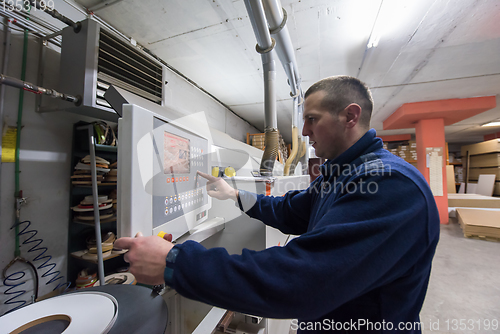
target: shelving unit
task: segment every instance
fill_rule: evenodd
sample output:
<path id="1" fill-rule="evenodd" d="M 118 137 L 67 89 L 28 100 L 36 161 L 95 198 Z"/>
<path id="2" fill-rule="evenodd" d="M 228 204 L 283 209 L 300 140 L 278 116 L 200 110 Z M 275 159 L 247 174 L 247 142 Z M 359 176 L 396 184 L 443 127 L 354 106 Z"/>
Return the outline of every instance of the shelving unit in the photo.
<path id="1" fill-rule="evenodd" d="M 256 133 L 252 134 L 247 132 L 246 139 L 247 144 L 262 150 L 266 149 L 265 148 L 265 133 Z M 287 147 L 280 134 L 279 147 L 277 160 L 282 163 L 285 163 L 287 159 L 290 154 L 291 147 Z"/>
<path id="2" fill-rule="evenodd" d="M 68 279 L 74 283 L 80 271 L 85 268 L 89 268 L 97 271 L 99 280 L 103 281 L 106 275 L 116 271 L 117 268 L 126 266 L 122 254 L 113 254 L 103 259 L 102 254 L 101 243 L 97 242 L 98 253 L 98 260 L 93 260 L 83 259 L 75 256 L 71 253 L 87 249 L 86 238 L 91 236 L 95 236 L 98 242 L 101 238 L 101 232 L 104 233 L 110 232 L 117 233 L 116 222 L 116 214 L 112 217 L 101 220 L 99 216 L 94 213 L 94 220 L 88 221 L 75 220 L 73 210 L 71 210 L 68 225 Z M 117 147 L 104 145 L 95 144 L 92 125 L 84 122 L 79 122 L 74 125 L 73 134 L 73 143 L 71 161 L 72 174 L 74 167 L 85 156 L 90 155 L 92 160 L 91 165 L 95 166 L 95 156 L 97 155 L 109 161 L 117 161 Z M 94 167 L 92 170 L 92 186 L 86 185 L 71 185 L 70 198 L 70 208 L 76 206 L 87 196 L 92 195 L 97 199 L 96 195 L 107 195 L 116 188 L 116 183 L 106 183 L 96 184 L 96 172 Z M 97 202 L 95 198 L 94 208 L 98 207 Z"/>
<path id="3" fill-rule="evenodd" d="M 500 196 L 500 139 L 493 139 L 491 140 L 471 145 L 462 146 L 461 151 L 464 165 L 466 190 L 470 181 L 477 182 L 478 176 L 481 174 L 496 174 L 493 194 L 496 196 Z"/>
<path id="4" fill-rule="evenodd" d="M 407 162 L 417 167 L 417 160 L 410 158 L 416 155 L 411 153 L 416 151 L 416 146 L 412 147 L 416 142 L 411 140 L 411 135 L 406 134 L 404 135 L 400 135 L 380 136 L 384 144 L 384 148 L 388 150 L 395 155 L 399 156 Z"/>

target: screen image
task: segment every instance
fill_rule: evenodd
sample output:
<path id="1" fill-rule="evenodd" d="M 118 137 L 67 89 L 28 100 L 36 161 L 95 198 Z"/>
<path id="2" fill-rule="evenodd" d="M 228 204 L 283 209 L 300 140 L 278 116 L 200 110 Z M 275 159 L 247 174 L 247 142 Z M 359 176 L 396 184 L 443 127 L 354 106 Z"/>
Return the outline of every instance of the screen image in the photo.
<path id="1" fill-rule="evenodd" d="M 164 157 L 163 162 L 164 174 L 173 173 L 177 173 L 184 174 L 190 172 L 190 142 L 189 140 L 164 131 Z"/>

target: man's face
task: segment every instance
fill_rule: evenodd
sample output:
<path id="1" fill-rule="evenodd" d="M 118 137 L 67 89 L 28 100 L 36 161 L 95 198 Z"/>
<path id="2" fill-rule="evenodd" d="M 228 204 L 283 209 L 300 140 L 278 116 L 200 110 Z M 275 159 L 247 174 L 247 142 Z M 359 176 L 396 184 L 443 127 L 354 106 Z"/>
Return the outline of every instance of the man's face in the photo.
<path id="1" fill-rule="evenodd" d="M 337 157 L 346 150 L 345 145 L 345 128 L 342 124 L 342 120 L 346 117 L 341 113 L 335 116 L 327 109 L 321 106 L 321 102 L 326 94 L 324 91 L 317 91 L 306 98 L 303 111 L 304 124 L 302 134 L 304 136 L 309 136 L 310 142 L 314 142 L 312 146 L 315 148 L 316 156 L 327 159 L 333 159 Z"/>

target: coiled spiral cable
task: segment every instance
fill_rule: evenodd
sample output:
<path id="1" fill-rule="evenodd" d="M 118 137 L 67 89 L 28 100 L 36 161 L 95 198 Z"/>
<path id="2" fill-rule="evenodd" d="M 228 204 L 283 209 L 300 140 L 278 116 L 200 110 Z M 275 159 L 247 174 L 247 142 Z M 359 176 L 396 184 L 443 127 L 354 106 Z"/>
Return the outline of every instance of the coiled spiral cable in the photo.
<path id="1" fill-rule="evenodd" d="M 45 254 L 48 250 L 47 247 L 40 247 L 44 240 L 39 238 L 34 239 L 38 232 L 37 230 L 33 229 L 28 230 L 31 225 L 31 221 L 23 221 L 11 227 L 11 229 L 22 224 L 27 224 L 17 235 L 20 236 L 28 234 L 32 234 L 27 239 L 22 242 L 23 245 L 33 244 L 27 253 L 39 252 L 33 260 L 32 262 L 18 256 L 11 261 L 3 270 L 3 285 L 9 288 L 4 293 L 8 299 L 3 303 L 6 305 L 16 305 L 15 307 L 7 311 L 7 313 L 17 310 L 27 304 L 28 302 L 24 300 L 18 300 L 18 298 L 25 294 L 27 291 L 22 289 L 14 291 L 17 287 L 21 287 L 27 281 L 19 282 L 26 274 L 25 271 L 17 271 L 8 275 L 7 274 L 7 270 L 16 262 L 22 262 L 27 264 L 33 269 L 35 280 L 33 303 L 38 297 L 38 293 L 39 283 L 37 270 L 47 269 L 41 277 L 45 278 L 50 276 L 54 276 L 46 282 L 46 285 L 50 284 L 59 280 L 64 280 L 64 276 L 60 276 L 60 271 L 54 271 L 56 264 L 50 261 L 52 260 L 52 256 Z M 52 290 L 56 290 L 63 286 L 69 287 L 70 283 L 66 282 L 64 283 L 60 283 Z M 37 268 L 33 263 L 33 262 L 43 261 Z"/>

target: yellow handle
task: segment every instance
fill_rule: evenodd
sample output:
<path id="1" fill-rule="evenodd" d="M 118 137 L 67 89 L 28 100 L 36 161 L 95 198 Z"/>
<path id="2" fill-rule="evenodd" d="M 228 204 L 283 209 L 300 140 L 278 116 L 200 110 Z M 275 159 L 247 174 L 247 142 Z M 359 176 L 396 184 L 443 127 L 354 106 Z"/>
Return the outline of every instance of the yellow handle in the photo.
<path id="1" fill-rule="evenodd" d="M 230 166 L 225 168 L 224 172 L 227 177 L 234 177 L 236 174 L 236 172 L 234 168 Z"/>
<path id="2" fill-rule="evenodd" d="M 217 166 L 212 168 L 212 173 L 211 171 L 212 176 L 217 177 L 219 176 L 219 167 Z"/>

